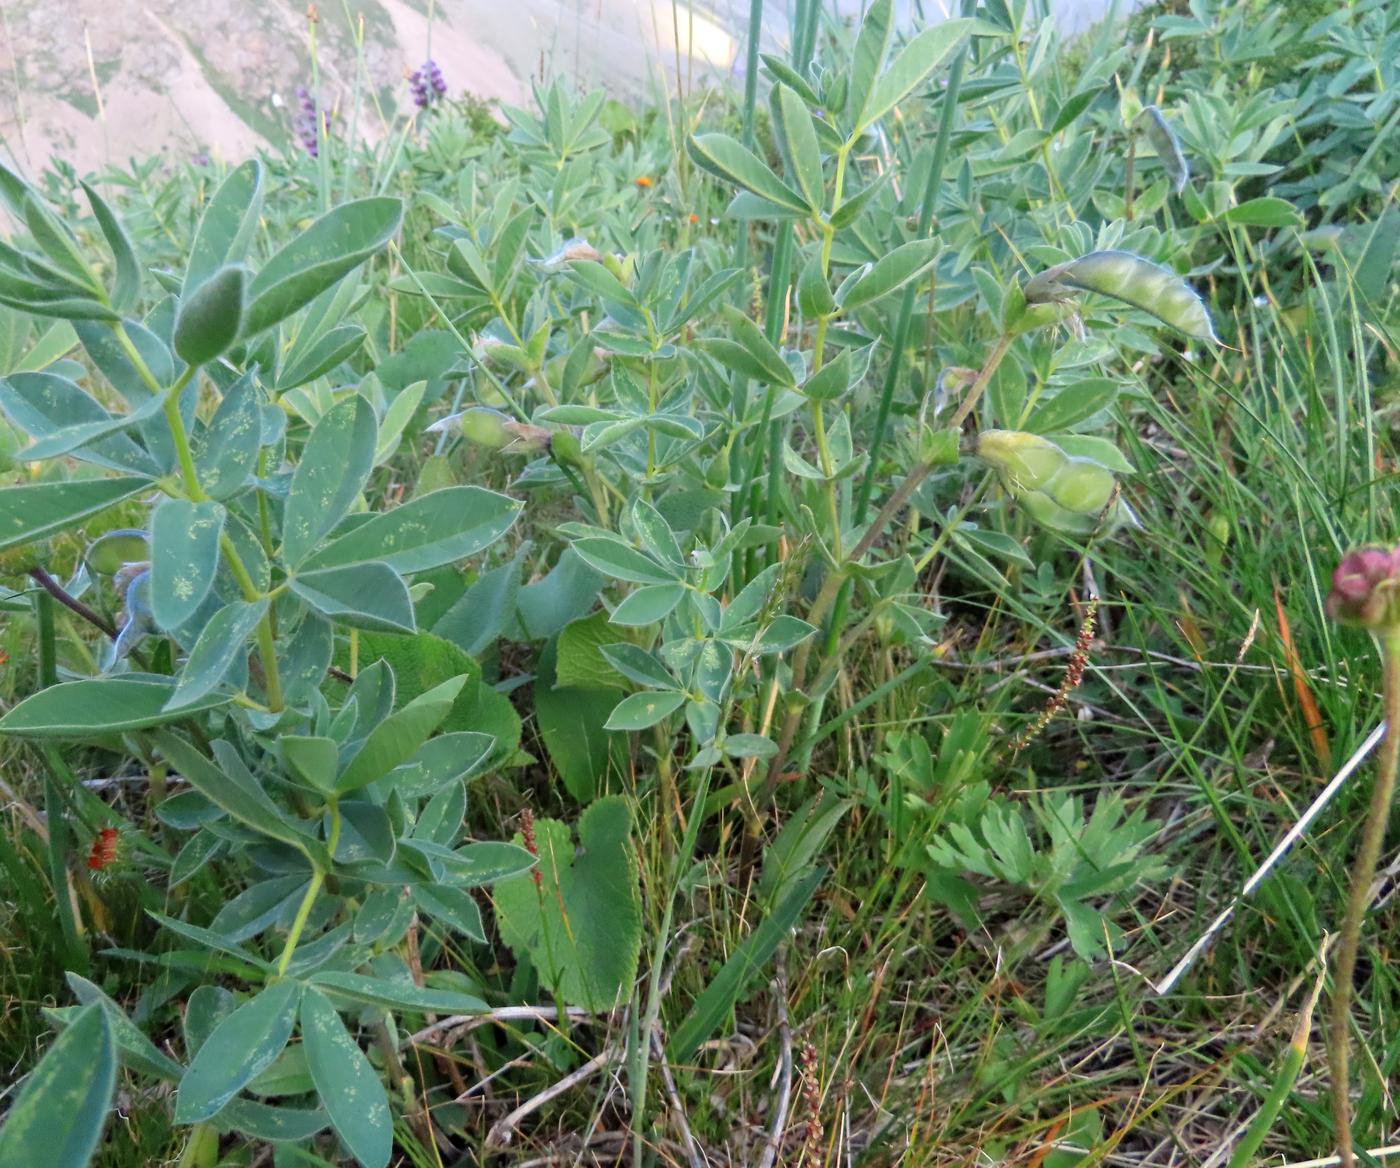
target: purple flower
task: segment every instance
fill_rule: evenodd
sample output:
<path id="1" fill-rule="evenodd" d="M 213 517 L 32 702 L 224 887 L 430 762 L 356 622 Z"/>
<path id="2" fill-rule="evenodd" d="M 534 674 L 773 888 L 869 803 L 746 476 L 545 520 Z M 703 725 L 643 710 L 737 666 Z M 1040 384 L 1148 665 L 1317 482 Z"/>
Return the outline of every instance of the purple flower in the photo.
<path id="1" fill-rule="evenodd" d="M 302 146 L 310 157 L 317 158 L 319 151 L 319 143 L 322 132 L 328 136 L 330 129 L 330 112 L 318 112 L 317 102 L 305 86 L 298 86 L 296 92 L 299 110 L 295 123 L 295 130 Z"/>
<path id="2" fill-rule="evenodd" d="M 447 94 L 446 82 L 440 68 L 434 60 L 430 59 L 409 76 L 409 84 L 415 105 L 420 109 L 426 109 L 432 104 Z"/>
<path id="3" fill-rule="evenodd" d="M 1347 553 L 1333 573 L 1331 590 L 1326 599 L 1326 608 L 1330 616 L 1341 623 L 1359 625 L 1375 630 L 1389 630 L 1400 626 L 1400 547 L 1392 549 L 1370 545 Z"/>

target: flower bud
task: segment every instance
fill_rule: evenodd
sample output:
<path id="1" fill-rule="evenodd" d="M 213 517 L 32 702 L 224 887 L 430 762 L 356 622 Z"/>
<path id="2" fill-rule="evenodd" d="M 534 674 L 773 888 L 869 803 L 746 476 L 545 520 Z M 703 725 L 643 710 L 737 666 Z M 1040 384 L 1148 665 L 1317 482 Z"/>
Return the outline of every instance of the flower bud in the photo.
<path id="1" fill-rule="evenodd" d="M 1339 623 L 1364 627 L 1377 631 L 1392 631 L 1400 629 L 1400 547 L 1392 549 L 1376 546 L 1369 546 L 1348 552 L 1333 573 L 1332 586 L 1325 603 L 1328 614 Z"/>

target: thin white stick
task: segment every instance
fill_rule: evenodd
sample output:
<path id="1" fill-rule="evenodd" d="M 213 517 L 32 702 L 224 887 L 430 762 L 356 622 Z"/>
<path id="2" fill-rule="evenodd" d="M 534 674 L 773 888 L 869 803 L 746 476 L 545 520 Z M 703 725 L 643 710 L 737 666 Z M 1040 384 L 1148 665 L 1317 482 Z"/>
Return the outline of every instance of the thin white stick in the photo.
<path id="1" fill-rule="evenodd" d="M 1279 1168 L 1332 1168 L 1342 1162 L 1339 1155 L 1305 1161 L 1285 1163 Z M 1369 1150 L 1364 1155 L 1374 1158 L 1379 1158 L 1400 1155 L 1400 1145 L 1390 1145 Z"/>
<path id="2" fill-rule="evenodd" d="M 1174 967 L 1153 989 L 1159 996 L 1167 994 L 1232 917 L 1242 900 L 1249 896 L 1297 840 L 1303 835 L 1345 782 L 1375 748 L 1384 735 L 1386 727 L 1383 721 L 1371 733 L 1341 768 L 1245 883 L 1240 892 L 1211 924 Z M 1319 1165 L 1338 1161 L 1315 1161 Z"/>

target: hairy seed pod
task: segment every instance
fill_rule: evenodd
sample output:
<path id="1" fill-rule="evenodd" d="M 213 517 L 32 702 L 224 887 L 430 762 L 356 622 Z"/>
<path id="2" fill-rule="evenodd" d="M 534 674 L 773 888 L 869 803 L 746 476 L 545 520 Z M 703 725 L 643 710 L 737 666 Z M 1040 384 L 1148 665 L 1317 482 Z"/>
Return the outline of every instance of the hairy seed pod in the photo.
<path id="1" fill-rule="evenodd" d="M 1135 254 L 1118 250 L 1092 252 L 1074 261 L 1051 268 L 1028 281 L 1024 290 L 1029 303 L 1060 299 L 1062 288 L 1092 292 L 1107 296 L 1145 311 L 1188 336 L 1218 343 L 1210 316 L 1200 296 L 1175 272 Z"/>
<path id="2" fill-rule="evenodd" d="M 1001 430 L 987 430 L 978 435 L 977 456 L 995 468 L 1014 495 L 1019 491 L 1040 490 L 1047 486 L 1067 463 L 1070 456 L 1049 439 L 1028 432 Z"/>
<path id="3" fill-rule="evenodd" d="M 1023 431 L 984 431 L 978 438 L 977 456 L 995 468 L 1006 490 L 1039 525 L 1074 534 L 1090 534 L 1104 521 L 1112 523 L 1133 518 L 1130 511 L 1115 496 L 1117 483 L 1112 471 L 1091 459 L 1070 455 L 1049 439 Z"/>
<path id="4" fill-rule="evenodd" d="M 1137 124 L 1142 124 L 1147 138 L 1162 164 L 1178 196 L 1184 189 L 1190 177 L 1190 168 L 1179 141 L 1159 108 L 1153 104 L 1143 109 L 1137 120 Z"/>

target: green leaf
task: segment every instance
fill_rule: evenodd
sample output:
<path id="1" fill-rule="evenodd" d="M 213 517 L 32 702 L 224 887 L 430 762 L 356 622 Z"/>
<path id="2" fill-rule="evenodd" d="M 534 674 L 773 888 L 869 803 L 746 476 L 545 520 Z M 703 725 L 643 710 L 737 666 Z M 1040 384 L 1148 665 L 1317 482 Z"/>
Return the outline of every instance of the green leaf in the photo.
<path id="1" fill-rule="evenodd" d="M 912 240 L 886 254 L 873 264 L 854 272 L 837 290 L 834 298 L 843 309 L 851 311 L 891 293 L 925 273 L 933 265 L 940 244 L 934 239 Z"/>
<path id="2" fill-rule="evenodd" d="M 360 348 L 366 335 L 363 326 L 348 324 L 331 329 L 306 347 L 294 349 L 276 380 L 277 389 L 284 391 L 307 383 L 333 370 Z"/>
<path id="3" fill-rule="evenodd" d="M 825 870 L 817 868 L 795 879 L 774 910 L 744 940 L 695 1002 L 690 1012 L 673 1034 L 668 1047 L 669 1057 L 676 1062 L 684 1062 L 692 1058 L 699 1047 L 714 1031 L 741 997 L 747 987 L 769 962 L 778 946 L 796 925 L 803 911 L 825 875 Z"/>
<path id="4" fill-rule="evenodd" d="M 458 676 L 442 683 L 417 697 L 374 728 L 359 751 L 351 758 L 336 780 L 336 790 L 342 794 L 364 787 L 408 759 L 443 722 L 467 680 L 466 676 Z"/>
<path id="5" fill-rule="evenodd" d="M 165 707 L 174 690 L 173 680 L 129 675 L 65 682 L 37 691 L 0 718 L 0 733 L 29 738 L 65 738 L 84 739 L 133 730 L 145 729 L 188 717 L 228 703 L 228 696 L 211 695 L 181 710 L 169 711 Z"/>
<path id="6" fill-rule="evenodd" d="M 1112 405 L 1119 393 L 1119 383 L 1107 378 L 1089 378 L 1075 384 L 1062 387 L 1048 400 L 1036 406 L 1027 420 L 1026 428 L 1035 433 L 1046 435 L 1068 429 Z"/>
<path id="7" fill-rule="evenodd" d="M 198 1123 L 210 1119 L 261 1071 L 271 1064 L 286 1046 L 292 1031 L 302 987 L 289 979 L 271 984 L 219 1022 L 195 1056 L 180 1083 L 174 1114 L 176 1124 Z"/>
<path id="8" fill-rule="evenodd" d="M 113 284 L 108 297 L 112 306 L 119 313 L 129 312 L 136 304 L 140 291 L 141 271 L 129 237 L 118 219 L 98 193 L 85 181 L 82 186 L 95 217 L 113 255 L 114 265 Z"/>
<path id="9" fill-rule="evenodd" d="M 528 872 L 499 881 L 492 894 L 504 941 L 519 955 L 527 954 L 542 979 L 568 1002 L 592 1009 L 608 1009 L 629 996 L 637 969 L 642 936 L 640 895 L 631 837 L 632 817 L 625 798 L 610 795 L 590 805 L 578 825 L 578 847 L 573 846 L 568 825 L 547 818 L 535 821 L 541 884 Z"/>
<path id="10" fill-rule="evenodd" d="M 1226 211 L 1222 218 L 1227 222 L 1235 225 L 1271 228 L 1302 227 L 1305 221 L 1301 213 L 1287 200 L 1270 196 L 1265 196 L 1249 200 Z"/>
<path id="11" fill-rule="evenodd" d="M 675 688 L 676 682 L 663 663 L 652 653 L 638 646 L 627 643 L 612 643 L 602 649 L 603 655 L 620 674 L 637 684 L 657 689 L 668 690 Z"/>
<path id="12" fill-rule="evenodd" d="M 455 643 L 466 652 L 475 655 L 484 651 L 514 623 L 516 604 L 520 586 L 522 555 L 518 553 L 513 560 L 479 576 L 433 625 L 432 633 Z"/>
<path id="13" fill-rule="evenodd" d="M 677 582 L 677 573 L 666 568 L 642 552 L 618 540 L 601 536 L 588 536 L 574 541 L 572 546 L 576 554 L 591 567 L 612 577 L 632 583 L 651 584 L 671 584 Z"/>
<path id="14" fill-rule="evenodd" d="M 40 461 L 73 452 L 75 458 L 119 471 L 127 470 L 156 475 L 160 468 L 148 453 L 121 431 L 151 419 L 161 410 L 161 402 L 153 397 L 133 412 L 114 416 L 70 380 L 51 373 L 17 373 L 0 380 L 0 406 L 19 428 L 36 440 L 17 456 L 21 461 Z"/>
<path id="15" fill-rule="evenodd" d="M 182 739 L 169 732 L 158 732 L 154 737 L 157 748 L 167 761 L 195 790 L 239 821 L 263 834 L 302 849 L 308 842 L 287 819 L 253 777 L 242 767 L 220 767 Z"/>
<path id="16" fill-rule="evenodd" d="M 794 374 L 777 349 L 749 317 L 731 306 L 725 306 L 723 313 L 734 332 L 734 339 L 704 339 L 696 342 L 697 346 L 708 352 L 727 367 L 757 381 L 790 387 L 795 384 Z"/>
<path id="17" fill-rule="evenodd" d="M 234 664 L 268 607 L 266 599 L 253 603 L 236 601 L 221 609 L 211 617 L 200 633 L 181 672 L 178 685 L 166 704 L 166 709 L 179 710 L 198 701 L 220 684 Z"/>
<path id="18" fill-rule="evenodd" d="M 354 393 L 323 414 L 311 433 L 291 481 L 283 522 L 283 554 L 290 565 L 299 565 L 316 550 L 321 540 L 346 516 L 360 495 L 374 464 L 378 426 L 369 402 Z"/>
<path id="19" fill-rule="evenodd" d="M 623 695 L 622 689 L 599 685 L 579 686 L 558 684 L 558 643 L 553 640 L 546 645 L 537 662 L 533 701 L 537 728 L 550 759 L 571 796 L 580 803 L 589 803 L 614 779 L 626 775 L 628 739 L 622 734 L 610 733 L 603 728 L 607 718 Z"/>
<path id="20" fill-rule="evenodd" d="M 404 579 L 389 565 L 381 562 L 367 562 L 304 572 L 289 581 L 290 590 L 330 620 L 353 627 L 379 631 L 413 633 L 416 627 L 412 602 Z"/>
<path id="21" fill-rule="evenodd" d="M 354 1002 L 407 1010 L 452 1014 L 483 1013 L 490 1009 L 482 999 L 467 994 L 418 986 L 412 982 L 371 977 L 348 972 L 326 970 L 312 974 L 309 980 L 316 987 Z M 429 892 L 441 891 L 429 887 Z"/>
<path id="22" fill-rule="evenodd" d="M 211 1122 L 222 1131 L 233 1131 L 256 1140 L 274 1143 L 283 1142 L 299 1143 L 307 1140 L 331 1124 L 329 1116 L 322 1110 L 272 1106 L 252 1100 L 237 1098 L 230 1101 Z"/>
<path id="23" fill-rule="evenodd" d="M 301 1029 L 309 1068 L 316 1090 L 336 1132 L 352 1155 L 366 1168 L 386 1168 L 393 1149 L 393 1123 L 387 1095 L 377 1074 L 327 998 L 315 987 L 307 987 L 301 1005 Z"/>
<path id="24" fill-rule="evenodd" d="M 807 213 L 806 199 L 784 183 L 751 151 L 731 136 L 720 133 L 706 133 L 688 138 L 688 151 L 699 166 L 720 178 L 778 205 L 799 212 Z"/>
<path id="25" fill-rule="evenodd" d="M 428 382 L 420 380 L 402 389 L 389 405 L 380 424 L 375 459 L 375 465 L 383 465 L 397 449 L 403 431 L 419 407 L 428 387 Z"/>
<path id="26" fill-rule="evenodd" d="M 184 1070 L 181 1066 L 158 1048 L 127 1016 L 125 1012 L 94 983 L 73 972 L 67 972 L 65 977 L 76 998 L 84 1006 L 97 1003 L 107 1014 L 122 1063 L 149 1074 L 172 1080 L 178 1079 Z"/>
<path id="27" fill-rule="evenodd" d="M 323 737 L 291 735 L 281 735 L 278 740 L 278 747 L 284 760 L 292 772 L 316 790 L 327 793 L 335 791 L 335 782 L 339 764 L 337 743 L 331 738 Z"/>
<path id="28" fill-rule="evenodd" d="M 677 710 L 686 701 L 686 694 L 679 692 L 667 692 L 649 691 L 628 696 L 617 704 L 605 724 L 605 730 L 637 731 L 653 726 Z"/>
<path id="29" fill-rule="evenodd" d="M 106 1012 L 97 1004 L 86 1006 L 56 1040 L 29 1075 L 0 1130 L 0 1165 L 4 1168 L 84 1168 L 90 1162 L 108 1118 L 116 1079 L 116 1050 L 111 1024 Z"/>
<path id="30" fill-rule="evenodd" d="M 879 120 L 908 96 L 949 59 L 971 33 L 977 22 L 970 19 L 952 19 L 929 26 L 913 37 L 875 82 L 866 101 L 855 118 L 855 129 L 859 131 Z"/>
<path id="31" fill-rule="evenodd" d="M 249 303 L 244 322 L 244 334 L 251 336 L 275 324 L 298 310 L 385 246 L 399 229 L 403 206 L 398 198 L 378 196 L 348 202 L 328 212 L 271 257 L 248 286 Z"/>
<path id="32" fill-rule="evenodd" d="M 151 516 L 151 561 L 150 594 L 151 613 L 158 627 L 168 631 L 179 627 L 192 617 L 212 588 L 220 557 L 220 540 L 226 517 L 225 506 L 215 501 L 195 502 L 185 499 L 166 498 L 158 504 Z"/>
<path id="33" fill-rule="evenodd" d="M 240 265 L 231 265 L 220 269 L 182 299 L 176 319 L 172 339 L 173 350 L 190 366 L 201 366 L 215 359 L 228 349 L 238 337 L 244 313 L 247 270 Z"/>
<path id="34" fill-rule="evenodd" d="M 795 180 L 809 208 L 818 213 L 824 202 L 824 185 L 821 151 L 811 114 L 805 102 L 792 88 L 779 82 L 769 96 L 777 141 L 789 174 Z"/>
<path id="35" fill-rule="evenodd" d="M 846 105 L 858 118 L 887 59 L 893 34 L 893 0 L 874 0 L 866 11 L 856 38 L 850 70 Z M 864 126 L 858 123 L 854 128 L 858 134 Z"/>
<path id="36" fill-rule="evenodd" d="M 150 487 L 149 480 L 130 476 L 111 478 L 45 483 L 0 489 L 0 550 L 34 541 L 63 530 Z"/>
<path id="37" fill-rule="evenodd" d="M 613 611 L 610 618 L 612 624 L 623 626 L 642 627 L 661 621 L 678 605 L 685 595 L 685 587 L 681 583 L 659 585 L 642 586 L 621 600 Z"/>
<path id="38" fill-rule="evenodd" d="M 504 495 L 475 486 L 453 486 L 421 495 L 394 509 L 371 517 L 311 555 L 304 565 L 310 570 L 377 560 L 406 575 L 465 559 L 495 542 L 514 524 L 521 511 L 521 503 Z"/>
<path id="39" fill-rule="evenodd" d="M 227 498 L 242 488 L 256 469 L 258 454 L 262 445 L 261 400 L 254 374 L 250 372 L 242 375 L 225 391 L 223 399 L 208 426 L 197 434 L 193 442 L 193 452 L 201 485 L 207 494 L 216 499 Z"/>
<path id="40" fill-rule="evenodd" d="M 73 233 L 68 226 L 44 205 L 35 194 L 30 193 L 25 196 L 23 203 L 24 220 L 30 234 L 49 261 L 83 290 L 90 290 L 100 297 L 106 294 Z"/>
<path id="41" fill-rule="evenodd" d="M 480 909 L 468 891 L 441 884 L 420 884 L 413 887 L 413 899 L 421 913 L 461 933 L 470 939 L 482 944 L 487 942 Z"/>
<path id="42" fill-rule="evenodd" d="M 205 209 L 191 247 L 182 294 L 188 296 L 224 265 L 238 263 L 245 257 L 257 228 L 263 201 L 263 166 L 258 160 L 249 160 L 230 173 L 213 195 Z"/>

